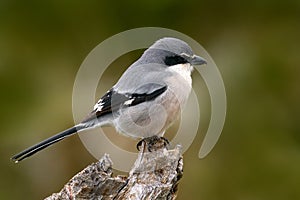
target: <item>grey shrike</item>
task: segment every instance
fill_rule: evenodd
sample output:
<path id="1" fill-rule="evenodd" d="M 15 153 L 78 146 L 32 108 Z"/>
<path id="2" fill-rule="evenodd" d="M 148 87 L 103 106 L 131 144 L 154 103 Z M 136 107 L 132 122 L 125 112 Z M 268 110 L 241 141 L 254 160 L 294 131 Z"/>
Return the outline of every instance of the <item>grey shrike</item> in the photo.
<path id="1" fill-rule="evenodd" d="M 145 138 L 153 136 L 157 136 L 162 137 L 165 131 L 178 117 L 188 98 L 192 85 L 191 73 L 193 69 L 193 65 L 198 65 L 207 64 L 204 59 L 194 54 L 190 46 L 181 40 L 174 38 L 163 38 L 157 41 L 144 52 L 142 56 L 127 69 L 120 78 L 118 82 L 96 103 L 92 112 L 80 123 L 37 144 L 19 153 L 12 157 L 13 161 L 18 162 L 55 143 L 71 135 L 84 130 L 105 125 L 111 125 L 115 127 L 118 132 L 134 138 Z"/>

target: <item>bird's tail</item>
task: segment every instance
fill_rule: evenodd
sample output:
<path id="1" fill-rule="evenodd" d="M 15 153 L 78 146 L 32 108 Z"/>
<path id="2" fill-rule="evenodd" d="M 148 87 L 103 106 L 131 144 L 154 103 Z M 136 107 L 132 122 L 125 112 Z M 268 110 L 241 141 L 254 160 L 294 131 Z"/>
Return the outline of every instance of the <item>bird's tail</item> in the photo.
<path id="1" fill-rule="evenodd" d="M 28 148 L 21 152 L 13 156 L 11 159 L 16 163 L 23 160 L 24 159 L 31 156 L 32 155 L 45 148 L 53 144 L 62 140 L 67 137 L 76 133 L 85 127 L 79 126 L 74 126 L 51 137 L 33 146 Z"/>

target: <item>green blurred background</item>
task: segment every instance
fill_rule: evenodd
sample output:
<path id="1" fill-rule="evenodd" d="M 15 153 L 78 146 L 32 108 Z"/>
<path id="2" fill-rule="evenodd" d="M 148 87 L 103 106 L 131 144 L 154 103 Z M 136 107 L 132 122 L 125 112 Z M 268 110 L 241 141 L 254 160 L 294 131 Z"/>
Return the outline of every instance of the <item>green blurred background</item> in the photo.
<path id="1" fill-rule="evenodd" d="M 300 1 L 296 0 L 216 1 L 167 0 L 127 1 L 91 1 L 82 3 L 77 1 L 2 1 L 0 3 L 0 84 L 1 90 L 0 107 L 0 157 L 0 199 L 41 199 L 59 190 L 73 175 L 95 160 L 83 146 L 77 135 L 56 145 L 17 165 L 8 160 L 13 154 L 32 144 L 72 125 L 72 90 L 77 70 L 88 53 L 103 40 L 119 32 L 136 27 L 154 26 L 174 29 L 190 36 L 203 45 L 215 61 L 223 76 L 227 92 L 228 104 L 227 120 L 221 137 L 213 151 L 203 160 L 198 159 L 197 155 L 204 133 L 199 134 L 191 147 L 184 155 L 184 176 L 179 186 L 179 199 L 232 200 L 300 199 L 300 65 Z M 116 80 L 115 73 L 107 73 L 107 80 Z M 132 56 L 125 65 L 129 64 L 136 57 Z M 109 88 L 113 83 L 108 82 L 105 87 Z"/>

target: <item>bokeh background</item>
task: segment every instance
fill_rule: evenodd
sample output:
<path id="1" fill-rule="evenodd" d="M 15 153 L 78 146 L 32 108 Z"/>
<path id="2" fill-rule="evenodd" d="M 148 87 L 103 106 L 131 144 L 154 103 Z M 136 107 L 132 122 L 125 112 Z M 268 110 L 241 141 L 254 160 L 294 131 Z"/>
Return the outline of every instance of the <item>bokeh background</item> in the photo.
<path id="1" fill-rule="evenodd" d="M 205 130 L 205 125 L 200 128 L 198 136 L 184 156 L 184 176 L 180 183 L 178 199 L 241 200 L 263 200 L 300 199 L 300 73 L 300 0 L 220 1 L 165 0 L 127 1 L 7 1 L 1 0 L 0 5 L 0 142 L 0 199 L 41 199 L 59 190 L 73 175 L 95 160 L 86 150 L 77 135 L 56 145 L 17 165 L 10 161 L 10 157 L 15 153 L 61 130 L 73 125 L 72 110 L 72 91 L 76 73 L 82 62 L 89 52 L 102 41 L 115 34 L 128 29 L 149 26 L 165 27 L 179 31 L 190 36 L 202 44 L 214 59 L 224 79 L 228 101 L 228 111 L 226 123 L 220 139 L 213 151 L 202 161 L 197 156 Z M 117 71 L 110 70 L 106 73 L 104 87 L 109 88 L 122 72 L 138 55 L 134 54 L 121 59 L 118 64 L 126 66 Z"/>

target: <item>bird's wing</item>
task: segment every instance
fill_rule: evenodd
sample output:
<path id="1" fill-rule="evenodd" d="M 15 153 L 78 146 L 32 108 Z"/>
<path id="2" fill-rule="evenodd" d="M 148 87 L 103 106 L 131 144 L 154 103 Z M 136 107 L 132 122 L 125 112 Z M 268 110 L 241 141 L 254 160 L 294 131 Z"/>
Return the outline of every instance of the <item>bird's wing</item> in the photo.
<path id="1" fill-rule="evenodd" d="M 134 93 L 118 93 L 118 91 L 113 88 L 106 93 L 96 104 L 93 111 L 87 116 L 88 117 L 81 122 L 83 123 L 88 122 L 96 118 L 98 118 L 111 113 L 116 112 L 122 107 L 129 107 L 137 105 L 141 103 L 147 102 L 153 100 L 165 92 L 167 88 L 167 86 L 165 85 L 153 83 L 147 83 L 149 84 L 145 84 L 140 87 L 136 89 Z"/>

